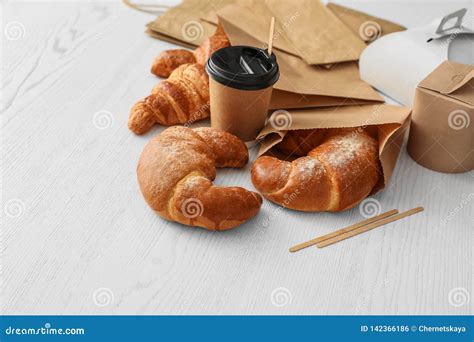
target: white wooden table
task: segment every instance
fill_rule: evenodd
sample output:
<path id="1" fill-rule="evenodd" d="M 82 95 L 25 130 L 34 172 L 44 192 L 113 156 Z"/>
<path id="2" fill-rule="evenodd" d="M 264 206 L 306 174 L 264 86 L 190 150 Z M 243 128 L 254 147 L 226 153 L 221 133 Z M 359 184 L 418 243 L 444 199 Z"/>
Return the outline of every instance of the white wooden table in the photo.
<path id="1" fill-rule="evenodd" d="M 470 314 L 473 307 L 473 261 L 474 173 L 449 175 L 433 172 L 418 165 L 402 150 L 396 170 L 387 190 L 375 196 L 383 211 L 395 208 L 404 210 L 420 205 L 425 206 L 425 212 L 324 249 L 311 248 L 296 254 L 287 253 L 289 246 L 361 220 L 359 208 L 342 213 L 300 213 L 287 210 L 277 211 L 277 206 L 265 201 L 260 216 L 237 229 L 219 234 L 163 221 L 147 207 L 137 186 L 135 171 L 137 160 L 144 145 L 164 128 L 157 128 L 145 136 L 135 136 L 127 128 L 128 113 L 134 101 L 148 94 L 157 80 L 149 71 L 151 61 L 161 50 L 175 47 L 144 35 L 144 26 L 153 16 L 128 9 L 119 2 L 102 1 L 2 1 L 2 54 L 2 163 L 1 306 L 4 314 Z M 472 6 L 471 2 L 439 4 L 403 2 L 374 2 L 350 4 L 356 8 L 411 26 L 424 23 L 461 7 Z M 243 186 L 253 190 L 247 169 L 219 171 L 217 183 Z M 260 222 L 271 216 L 270 225 L 265 228 Z"/>

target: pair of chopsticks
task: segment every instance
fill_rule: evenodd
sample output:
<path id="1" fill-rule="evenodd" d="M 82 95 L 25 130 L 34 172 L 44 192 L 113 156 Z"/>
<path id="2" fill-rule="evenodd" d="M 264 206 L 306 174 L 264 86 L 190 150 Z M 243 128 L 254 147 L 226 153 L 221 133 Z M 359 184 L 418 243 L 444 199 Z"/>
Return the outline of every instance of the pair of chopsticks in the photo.
<path id="1" fill-rule="evenodd" d="M 302 249 L 315 245 L 319 248 L 325 247 L 352 237 L 389 223 L 406 217 L 415 214 L 424 210 L 423 207 L 417 207 L 401 213 L 394 209 L 386 212 L 377 216 L 365 220 L 347 227 L 302 243 L 294 246 L 289 249 L 290 252 L 296 252 Z"/>

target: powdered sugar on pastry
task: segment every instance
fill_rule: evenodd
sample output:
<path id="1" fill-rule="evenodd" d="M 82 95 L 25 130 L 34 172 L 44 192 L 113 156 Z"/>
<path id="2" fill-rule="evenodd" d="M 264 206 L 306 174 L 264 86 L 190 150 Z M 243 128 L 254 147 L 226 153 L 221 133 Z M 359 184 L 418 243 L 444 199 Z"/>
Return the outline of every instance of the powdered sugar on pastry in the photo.
<path id="1" fill-rule="evenodd" d="M 348 136 L 339 136 L 331 138 L 331 143 L 335 145 L 338 148 L 329 152 L 325 159 L 331 166 L 339 168 L 339 167 L 343 167 L 352 161 L 362 151 L 368 148 L 372 147 L 368 140 L 366 136 L 359 134 L 352 134 Z"/>
<path id="2" fill-rule="evenodd" d="M 298 171 L 302 182 L 306 182 L 308 181 L 313 177 L 314 177 L 316 172 L 325 172 L 325 170 L 322 165 L 320 161 L 314 158 L 310 157 L 306 158 L 304 158 L 301 162 L 301 158 L 297 163 Z"/>
<path id="3" fill-rule="evenodd" d="M 166 219 L 190 226 L 197 226 L 213 230 L 221 230 L 230 229 L 241 224 L 258 213 L 263 200 L 259 195 L 239 187 L 219 187 L 211 184 L 216 174 L 216 167 L 242 167 L 247 163 L 248 157 L 247 149 L 244 143 L 236 137 L 226 132 L 207 128 L 190 129 L 185 127 L 176 126 L 167 129 L 147 144 L 142 152 L 137 169 L 137 176 L 141 191 L 147 203 L 161 216 Z"/>
<path id="4" fill-rule="evenodd" d="M 363 129 L 358 130 L 348 129 L 328 129 L 323 141 L 308 152 L 307 155 L 293 160 L 291 164 L 273 157 L 265 156 L 259 157 L 255 162 L 252 168 L 252 180 L 256 188 L 264 194 L 270 200 L 287 208 L 306 211 L 341 211 L 352 207 L 369 195 L 378 181 L 381 174 L 377 148 L 377 141 Z M 287 198 L 293 198 L 289 202 Z"/>

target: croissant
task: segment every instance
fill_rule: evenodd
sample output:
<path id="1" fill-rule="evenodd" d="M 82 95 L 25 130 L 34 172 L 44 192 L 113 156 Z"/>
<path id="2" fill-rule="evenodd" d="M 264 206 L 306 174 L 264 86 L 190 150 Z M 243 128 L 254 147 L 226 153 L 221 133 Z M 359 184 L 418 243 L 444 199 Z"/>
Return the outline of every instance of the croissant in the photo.
<path id="1" fill-rule="evenodd" d="M 201 227 L 211 230 L 226 230 L 236 227 L 257 214 L 262 204 L 262 199 L 260 195 L 239 187 L 219 187 L 212 184 L 216 174 L 216 167 L 242 167 L 248 162 L 248 152 L 244 143 L 236 137 L 226 132 L 210 128 L 196 128 L 192 129 L 180 126 L 169 127 L 146 145 L 140 157 L 137 169 L 137 177 L 142 194 L 149 206 L 165 219 L 187 225 Z"/>
<path id="2" fill-rule="evenodd" d="M 153 90 L 151 95 L 142 100 L 138 101 L 133 107 L 130 114 L 128 124 L 129 129 L 137 134 L 142 134 L 146 132 L 156 123 L 163 125 L 171 125 L 189 123 L 209 117 L 209 80 L 206 71 L 202 65 L 196 63 L 182 65 L 172 72 L 169 78 L 160 82 Z"/>
<path id="3" fill-rule="evenodd" d="M 378 143 L 368 130 L 358 128 L 354 129 L 338 129 L 316 130 L 315 134 L 319 135 L 316 140 L 321 139 L 321 143 L 310 150 L 305 155 L 290 162 L 267 156 L 260 156 L 254 163 L 251 172 L 252 181 L 258 191 L 271 201 L 291 209 L 305 211 L 342 211 L 355 206 L 371 193 L 377 183 L 382 172 L 378 156 Z"/>
<path id="4" fill-rule="evenodd" d="M 154 61 L 151 68 L 152 73 L 160 77 L 167 78 L 171 73 L 175 69 L 182 64 L 197 63 L 205 65 L 207 61 L 214 51 L 231 45 L 222 27 L 218 26 L 216 32 L 205 41 L 202 45 L 193 51 L 182 49 L 178 49 L 162 51 Z"/>
<path id="5" fill-rule="evenodd" d="M 183 64 L 191 64 L 196 63 L 196 58 L 193 51 L 182 49 L 174 49 L 172 50 L 166 50 L 162 51 L 154 61 L 151 68 L 151 72 L 157 76 L 165 78 L 169 77 L 172 71 L 178 67 Z"/>
<path id="6" fill-rule="evenodd" d="M 281 142 L 275 148 L 286 155 L 298 157 L 305 156 L 315 147 L 321 144 L 327 134 L 332 130 L 333 134 L 336 130 L 324 129 L 305 129 L 288 131 Z M 368 134 L 374 138 L 377 136 L 377 126 L 365 126 L 363 127 L 359 127 L 348 129 L 338 129 L 339 132 L 344 132 L 356 130 Z"/>

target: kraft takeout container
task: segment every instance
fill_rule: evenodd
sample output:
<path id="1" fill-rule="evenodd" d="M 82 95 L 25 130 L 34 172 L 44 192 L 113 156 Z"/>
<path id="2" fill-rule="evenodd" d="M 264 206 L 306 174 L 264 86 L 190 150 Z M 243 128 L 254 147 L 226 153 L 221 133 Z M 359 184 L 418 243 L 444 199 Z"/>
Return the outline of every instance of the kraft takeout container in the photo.
<path id="1" fill-rule="evenodd" d="M 474 170 L 474 66 L 447 61 L 440 65 L 420 83 L 416 89 L 413 110 L 412 121 L 407 149 L 411 157 L 420 164 L 432 170 L 448 173 L 456 173 Z"/>
<path id="2" fill-rule="evenodd" d="M 405 106 L 414 107 L 414 97 L 417 85 L 424 79 L 439 65 L 447 59 L 461 63 L 472 64 L 474 40 L 474 32 L 462 25 L 463 19 L 467 11 L 465 8 L 452 13 L 442 18 L 435 19 L 429 24 L 411 28 L 405 31 L 389 34 L 376 40 L 365 49 L 360 57 L 359 64 L 361 78 L 383 93 Z M 453 26 L 449 23 L 458 18 Z"/>
<path id="3" fill-rule="evenodd" d="M 379 153 L 379 158 L 382 166 L 383 176 L 374 188 L 373 193 L 382 189 L 387 185 L 395 167 L 405 134 L 410 122 L 411 108 L 383 104 L 371 105 L 364 105 L 288 110 L 278 110 L 273 112 L 263 130 L 259 133 L 257 140 L 261 143 L 258 155 L 279 153 L 276 153 L 273 148 L 284 139 L 283 138 L 289 130 L 328 128 L 356 127 L 365 126 L 376 126 L 378 131 Z"/>

